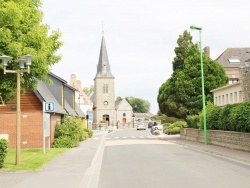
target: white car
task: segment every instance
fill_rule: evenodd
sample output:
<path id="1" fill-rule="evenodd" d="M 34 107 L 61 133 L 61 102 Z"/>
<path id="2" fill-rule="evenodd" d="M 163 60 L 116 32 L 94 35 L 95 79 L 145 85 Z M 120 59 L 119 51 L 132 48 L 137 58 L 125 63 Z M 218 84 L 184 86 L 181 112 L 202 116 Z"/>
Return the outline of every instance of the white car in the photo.
<path id="1" fill-rule="evenodd" d="M 156 124 L 158 125 L 154 125 L 150 128 L 153 130 L 163 130 L 163 125 L 161 124 Z"/>
<path id="2" fill-rule="evenodd" d="M 137 124 L 137 130 L 146 130 L 146 127 L 144 123 L 140 122 Z"/>

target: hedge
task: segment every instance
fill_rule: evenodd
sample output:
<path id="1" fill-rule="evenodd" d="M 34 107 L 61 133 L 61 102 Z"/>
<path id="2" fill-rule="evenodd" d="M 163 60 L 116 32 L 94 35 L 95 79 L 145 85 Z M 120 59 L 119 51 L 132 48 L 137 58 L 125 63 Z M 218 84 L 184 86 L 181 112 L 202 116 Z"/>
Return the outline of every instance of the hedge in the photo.
<path id="1" fill-rule="evenodd" d="M 7 140 L 3 139 L 0 139 L 0 168 L 4 167 L 3 166 L 4 161 L 7 153 L 8 144 Z"/>
<path id="2" fill-rule="evenodd" d="M 207 106 L 206 117 L 207 115 L 206 123 L 208 131 L 209 130 L 220 130 L 229 131 L 246 132 L 250 132 L 250 102 L 242 102 L 244 103 L 234 104 L 229 104 L 222 108 L 220 107 L 209 104 Z M 201 111 L 200 116 L 200 128 L 203 129 L 203 114 Z"/>

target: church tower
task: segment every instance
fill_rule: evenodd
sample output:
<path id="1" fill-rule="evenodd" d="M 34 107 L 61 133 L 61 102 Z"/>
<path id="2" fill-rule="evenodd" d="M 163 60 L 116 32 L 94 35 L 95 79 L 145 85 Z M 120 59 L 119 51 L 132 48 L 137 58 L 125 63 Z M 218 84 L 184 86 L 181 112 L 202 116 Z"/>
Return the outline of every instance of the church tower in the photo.
<path id="1" fill-rule="evenodd" d="M 94 89 L 95 93 L 94 100 L 94 123 L 98 123 L 103 122 L 108 123 L 108 125 L 114 125 L 116 124 L 116 120 L 115 99 L 115 88 L 114 81 L 115 77 L 112 75 L 107 52 L 104 36 L 102 36 L 101 46 L 98 64 L 97 67 L 97 71 L 96 75 L 94 79 Z"/>

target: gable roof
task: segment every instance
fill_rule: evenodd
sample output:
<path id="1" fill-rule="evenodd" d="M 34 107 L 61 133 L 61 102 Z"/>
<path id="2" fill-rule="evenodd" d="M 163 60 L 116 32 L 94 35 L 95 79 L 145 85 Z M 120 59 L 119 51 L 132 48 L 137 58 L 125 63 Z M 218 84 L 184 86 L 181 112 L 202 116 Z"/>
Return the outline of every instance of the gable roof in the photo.
<path id="1" fill-rule="evenodd" d="M 55 112 L 61 114 L 68 114 L 65 109 L 63 109 L 59 102 L 58 102 L 54 96 L 50 91 L 44 82 L 40 80 L 38 80 L 37 89 L 33 91 L 42 103 L 45 102 L 54 102 L 55 104 Z"/>
<path id="2" fill-rule="evenodd" d="M 128 103 L 126 99 L 121 99 L 123 100 L 117 101 L 115 103 L 116 109 L 119 110 L 131 110 L 132 111 L 133 110 L 132 106 Z M 122 108 L 126 108 L 127 109 L 122 109 Z"/>
<path id="3" fill-rule="evenodd" d="M 248 62 L 250 59 L 250 48 L 228 48 L 215 60 L 218 62 L 225 68 L 231 68 L 244 67 L 247 61 Z"/>
<path id="4" fill-rule="evenodd" d="M 53 90 L 53 85 L 51 86 L 40 80 L 38 80 L 37 88 L 34 92 L 41 102 L 54 102 L 55 104 L 55 113 L 61 114 L 65 114 L 73 116 L 76 116 L 85 117 L 85 115 L 75 102 L 75 111 L 73 108 L 65 98 L 64 101 L 64 109 L 62 106 L 60 102 L 58 101 L 56 96 L 51 91 L 52 88 Z M 65 86 L 73 92 L 77 91 L 76 90 L 76 89 L 67 84 L 67 82 L 63 79 L 59 77 L 52 73 L 50 73 L 48 74 L 57 80 L 59 80 Z"/>
<path id="5" fill-rule="evenodd" d="M 96 77 L 112 77 L 112 78 L 114 77 L 111 72 L 110 67 L 109 61 L 108 58 L 106 46 L 104 36 L 102 36 L 101 47 L 100 51 L 99 60 L 97 68 L 97 72 Z"/>

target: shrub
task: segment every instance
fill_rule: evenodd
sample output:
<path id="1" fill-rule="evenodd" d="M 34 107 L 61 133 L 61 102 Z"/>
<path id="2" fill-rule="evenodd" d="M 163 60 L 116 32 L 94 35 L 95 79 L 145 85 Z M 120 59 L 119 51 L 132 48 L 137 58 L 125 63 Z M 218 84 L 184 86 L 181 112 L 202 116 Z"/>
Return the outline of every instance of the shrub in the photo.
<path id="1" fill-rule="evenodd" d="M 178 128 L 183 127 L 187 127 L 187 122 L 183 121 L 177 121 L 173 123 L 174 128 L 175 127 L 180 127 Z"/>
<path id="2" fill-rule="evenodd" d="M 221 111 L 222 111 L 220 107 L 213 105 L 209 104 L 211 105 L 208 105 L 207 117 L 206 121 L 207 119 L 206 126 L 207 124 L 207 129 L 210 130 L 217 130 L 221 129 L 220 122 L 220 115 Z"/>
<path id="3" fill-rule="evenodd" d="M 241 103 L 236 106 L 234 106 L 231 110 L 230 116 L 229 119 L 231 123 L 231 126 L 234 131 L 245 132 L 250 132 L 250 126 L 249 128 L 250 120 L 250 115 L 249 117 L 250 109 L 250 103 L 248 102 L 244 103 Z"/>
<path id="4" fill-rule="evenodd" d="M 88 137 L 91 138 L 93 134 L 93 131 L 89 129 L 86 129 L 85 127 L 84 131 L 88 133 Z"/>
<path id="5" fill-rule="evenodd" d="M 65 136 L 61 136 L 55 139 L 53 143 L 53 146 L 51 147 L 56 148 L 71 148 L 75 147 L 79 145 L 79 141 L 75 140 L 72 140 L 72 138 L 68 136 L 64 135 Z"/>
<path id="6" fill-rule="evenodd" d="M 92 131 L 88 129 L 84 129 L 81 124 L 81 121 L 74 117 L 69 117 L 69 118 L 65 116 L 63 119 L 63 123 L 61 124 L 57 124 L 55 130 L 55 140 L 53 143 L 53 148 L 55 143 L 55 147 L 60 147 L 65 148 L 78 146 L 80 141 L 83 141 L 92 136 L 93 132 Z M 67 141 L 70 139 L 71 140 L 68 144 Z"/>
<path id="7" fill-rule="evenodd" d="M 220 125 L 222 126 L 220 126 L 222 130 L 232 131 L 233 129 L 233 128 L 229 119 L 230 115 L 231 112 L 233 107 L 237 105 L 235 104 L 233 105 L 229 104 L 227 105 L 223 108 L 222 109 L 221 113 L 220 114 Z"/>
<path id="8" fill-rule="evenodd" d="M 4 161 L 7 153 L 8 144 L 7 140 L 3 139 L 0 139 L 0 168 L 4 167 L 3 166 Z"/>
<path id="9" fill-rule="evenodd" d="M 180 133 L 180 127 L 168 127 L 170 128 L 166 128 L 164 131 L 164 133 L 169 135 L 178 134 Z"/>
<path id="10" fill-rule="evenodd" d="M 169 130 L 169 134 L 171 135 L 175 134 L 179 134 L 180 132 L 180 127 L 174 127 L 174 128 Z"/>
<path id="11" fill-rule="evenodd" d="M 199 115 L 189 115 L 189 117 L 188 115 L 186 119 L 188 127 L 192 128 L 196 128 L 194 129 L 198 128 L 199 119 Z"/>

